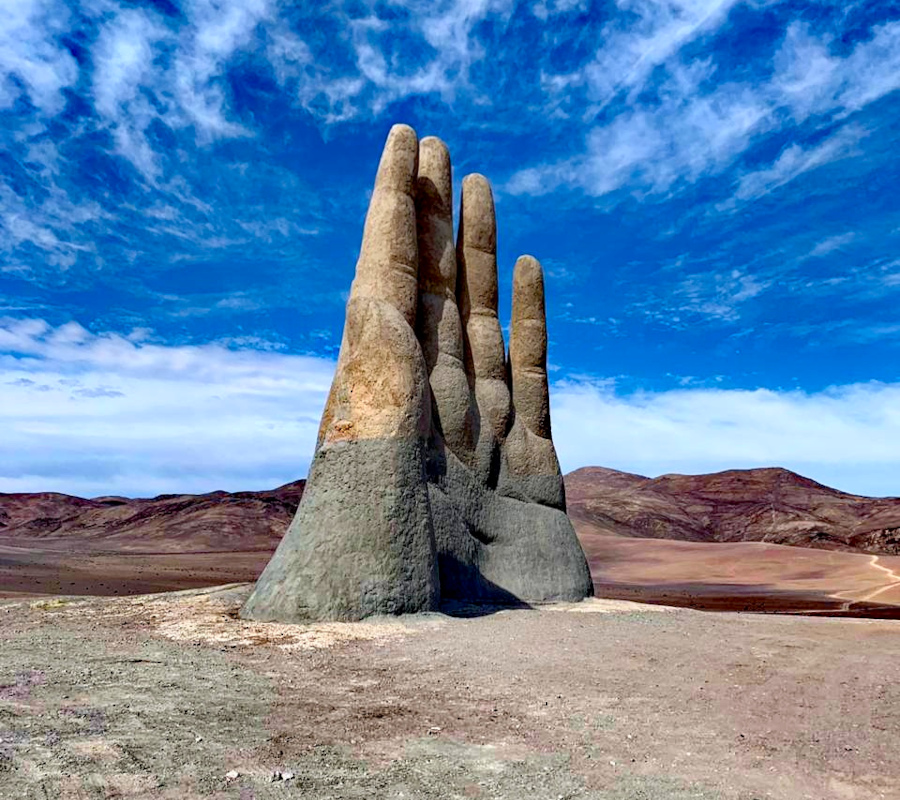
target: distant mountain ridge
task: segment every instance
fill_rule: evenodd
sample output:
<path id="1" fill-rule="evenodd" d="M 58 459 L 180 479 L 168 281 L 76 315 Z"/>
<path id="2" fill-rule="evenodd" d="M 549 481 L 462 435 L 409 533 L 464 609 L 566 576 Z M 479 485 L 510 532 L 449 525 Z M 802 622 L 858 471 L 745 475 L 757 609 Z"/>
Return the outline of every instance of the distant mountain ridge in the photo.
<path id="1" fill-rule="evenodd" d="M 843 493 L 781 468 L 733 470 L 706 475 L 665 475 L 654 479 L 600 467 L 585 467 L 565 476 L 569 513 L 579 535 L 668 539 L 698 542 L 765 542 L 805 547 L 891 555 L 900 554 L 900 498 L 869 498 Z M 301 499 L 305 481 L 300 480 L 269 491 L 183 495 L 163 495 L 145 500 L 116 497 L 80 498 L 57 493 L 0 494 L 0 544 L 49 550 L 124 553 L 239 552 L 275 550 Z"/>
<path id="2" fill-rule="evenodd" d="M 228 493 L 220 491 L 199 495 L 166 495 L 145 499 L 106 497 L 87 499 L 56 493 L 0 494 L 0 543 L 23 545 L 49 550 L 65 550 L 172 553 L 187 552 L 243 552 L 255 550 L 272 550 L 277 546 L 299 503 L 306 482 L 299 480 L 269 491 Z"/>
<path id="3" fill-rule="evenodd" d="M 579 533 L 706 542 L 765 542 L 796 546 L 882 554 L 900 554 L 900 498 L 870 498 L 844 493 L 782 468 L 732 470 L 704 475 L 665 475 L 654 479 L 599 467 L 585 467 L 565 476 L 569 513 Z"/>

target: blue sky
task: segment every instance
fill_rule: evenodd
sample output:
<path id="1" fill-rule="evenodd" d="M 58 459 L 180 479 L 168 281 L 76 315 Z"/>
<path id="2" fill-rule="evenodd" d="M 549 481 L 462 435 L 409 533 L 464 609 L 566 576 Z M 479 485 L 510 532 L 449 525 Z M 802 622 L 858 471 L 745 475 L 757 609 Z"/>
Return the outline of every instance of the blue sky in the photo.
<path id="1" fill-rule="evenodd" d="M 357 2 L 285 4 L 264 0 L 135 3 L 16 0 L 0 6 L 0 437 L 0 491 L 56 490 L 92 494 L 264 488 L 305 475 L 336 351 L 375 165 L 389 125 L 401 121 L 448 141 L 457 178 L 476 170 L 491 178 L 497 199 L 502 315 L 508 307 L 512 263 L 522 251 L 538 255 L 547 272 L 555 437 L 565 469 L 594 463 L 653 475 L 779 464 L 850 491 L 900 495 L 900 189 L 900 7 L 892 3 L 704 0 Z"/>

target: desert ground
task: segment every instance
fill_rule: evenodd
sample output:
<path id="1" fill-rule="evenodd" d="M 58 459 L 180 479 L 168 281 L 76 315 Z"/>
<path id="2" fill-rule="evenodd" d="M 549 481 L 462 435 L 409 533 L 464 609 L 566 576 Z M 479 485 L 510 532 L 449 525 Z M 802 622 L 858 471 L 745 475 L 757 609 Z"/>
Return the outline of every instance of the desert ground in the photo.
<path id="1" fill-rule="evenodd" d="M 597 596 L 702 609 L 788 613 L 821 613 L 876 617 L 900 617 L 900 556 L 874 555 L 750 542 L 704 543 L 609 536 L 595 533 L 574 521 L 589 561 Z M 0 547 L 0 597 L 14 598 L 21 595 L 85 595 L 115 596 L 190 589 L 255 580 L 271 556 L 274 547 L 246 551 L 144 552 L 135 549 L 105 550 L 48 549 L 45 542 L 8 538 Z"/>
<path id="2" fill-rule="evenodd" d="M 783 613 L 814 613 L 835 615 L 900 618 L 900 557 L 795 547 L 754 542 L 708 543 L 598 536 L 580 532 L 581 541 L 589 560 L 597 596 L 690 607 L 699 609 Z"/>
<path id="3" fill-rule="evenodd" d="M 900 498 L 863 498 L 843 493 L 782 469 L 733 470 L 709 475 L 650 478 L 591 466 L 565 476 L 571 518 L 589 559 L 597 596 L 716 610 L 824 613 L 891 617 L 900 609 L 900 557 L 897 553 L 900 525 Z M 162 496 L 148 499 L 109 497 L 86 499 L 51 493 L 0 495 L 0 598 L 22 594 L 121 595 L 188 589 L 255 580 L 275 550 L 302 496 L 305 481 L 297 481 L 269 491 Z"/>
<path id="4" fill-rule="evenodd" d="M 274 492 L 270 497 L 157 498 L 126 509 L 118 499 L 93 501 L 75 516 L 59 511 L 60 497 L 43 497 L 38 515 L 16 505 L 0 550 L 0 798 L 20 800 L 140 798 L 505 798 L 620 800 L 838 800 L 900 797 L 900 638 L 893 618 L 900 609 L 900 556 L 754 542 L 709 542 L 612 535 L 593 518 L 574 517 L 599 597 L 576 604 L 514 609 L 447 606 L 439 613 L 345 624 L 269 625 L 240 621 L 238 609 L 278 541 L 278 528 L 294 507 Z M 217 521 L 228 520 L 225 537 L 211 535 Z M 242 527 L 243 518 L 263 520 L 258 530 Z"/>
<path id="5" fill-rule="evenodd" d="M 806 800 L 900 797 L 900 641 L 893 621 L 706 612 L 594 599 L 579 604 L 515 610 L 448 608 L 443 614 L 291 627 L 242 622 L 235 614 L 248 586 L 126 598 L 6 599 L 0 606 L 0 798 L 106 798 L 504 798 L 628 800 Z"/>

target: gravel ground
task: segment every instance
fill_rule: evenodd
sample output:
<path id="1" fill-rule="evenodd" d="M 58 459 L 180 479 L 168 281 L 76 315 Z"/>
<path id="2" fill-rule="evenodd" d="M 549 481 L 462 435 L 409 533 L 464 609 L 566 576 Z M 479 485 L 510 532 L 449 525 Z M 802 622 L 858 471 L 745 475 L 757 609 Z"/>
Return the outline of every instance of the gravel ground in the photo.
<path id="1" fill-rule="evenodd" d="M 239 798 L 492 798 L 633 800 L 811 800 L 900 797 L 900 637 L 893 621 L 709 613 L 604 600 L 530 610 L 449 609 L 447 614 L 310 626 L 263 625 L 238 621 L 234 615 L 248 586 L 128 598 L 13 598 L 0 604 L 0 798 L 38 798 Z"/>

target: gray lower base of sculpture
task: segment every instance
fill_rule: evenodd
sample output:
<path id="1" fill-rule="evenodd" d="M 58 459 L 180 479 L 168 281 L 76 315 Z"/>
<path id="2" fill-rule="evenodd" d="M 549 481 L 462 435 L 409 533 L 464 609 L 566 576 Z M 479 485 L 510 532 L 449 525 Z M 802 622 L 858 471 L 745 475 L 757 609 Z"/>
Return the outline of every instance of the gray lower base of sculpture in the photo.
<path id="1" fill-rule="evenodd" d="M 357 620 L 375 614 L 414 613 L 439 609 L 441 599 L 506 605 L 579 600 L 593 593 L 588 566 L 569 519 L 562 511 L 484 489 L 452 454 L 440 456 L 439 475 L 426 476 L 423 444 L 419 441 L 340 441 L 317 451 L 305 493 L 292 524 L 241 612 L 243 617 L 262 621 Z M 524 496 L 534 476 L 520 487 Z M 434 458 L 430 459 L 429 470 L 436 470 Z"/>
<path id="2" fill-rule="evenodd" d="M 293 522 L 241 612 L 242 617 L 265 621 L 356 620 L 375 614 L 415 613 L 439 608 L 440 594 L 433 531 L 423 467 L 421 441 L 339 441 L 320 449 L 314 458 L 305 492 Z"/>
<path id="3" fill-rule="evenodd" d="M 533 476 L 521 486 L 521 499 L 486 490 L 473 479 L 473 474 L 451 454 L 438 458 L 440 476 L 434 476 L 435 458 L 429 465 L 432 472 L 429 494 L 439 566 L 442 598 L 500 604 L 515 604 L 580 600 L 592 594 L 592 581 L 586 560 L 571 523 L 565 513 L 557 509 L 538 505 L 523 496 L 538 477 Z"/>

